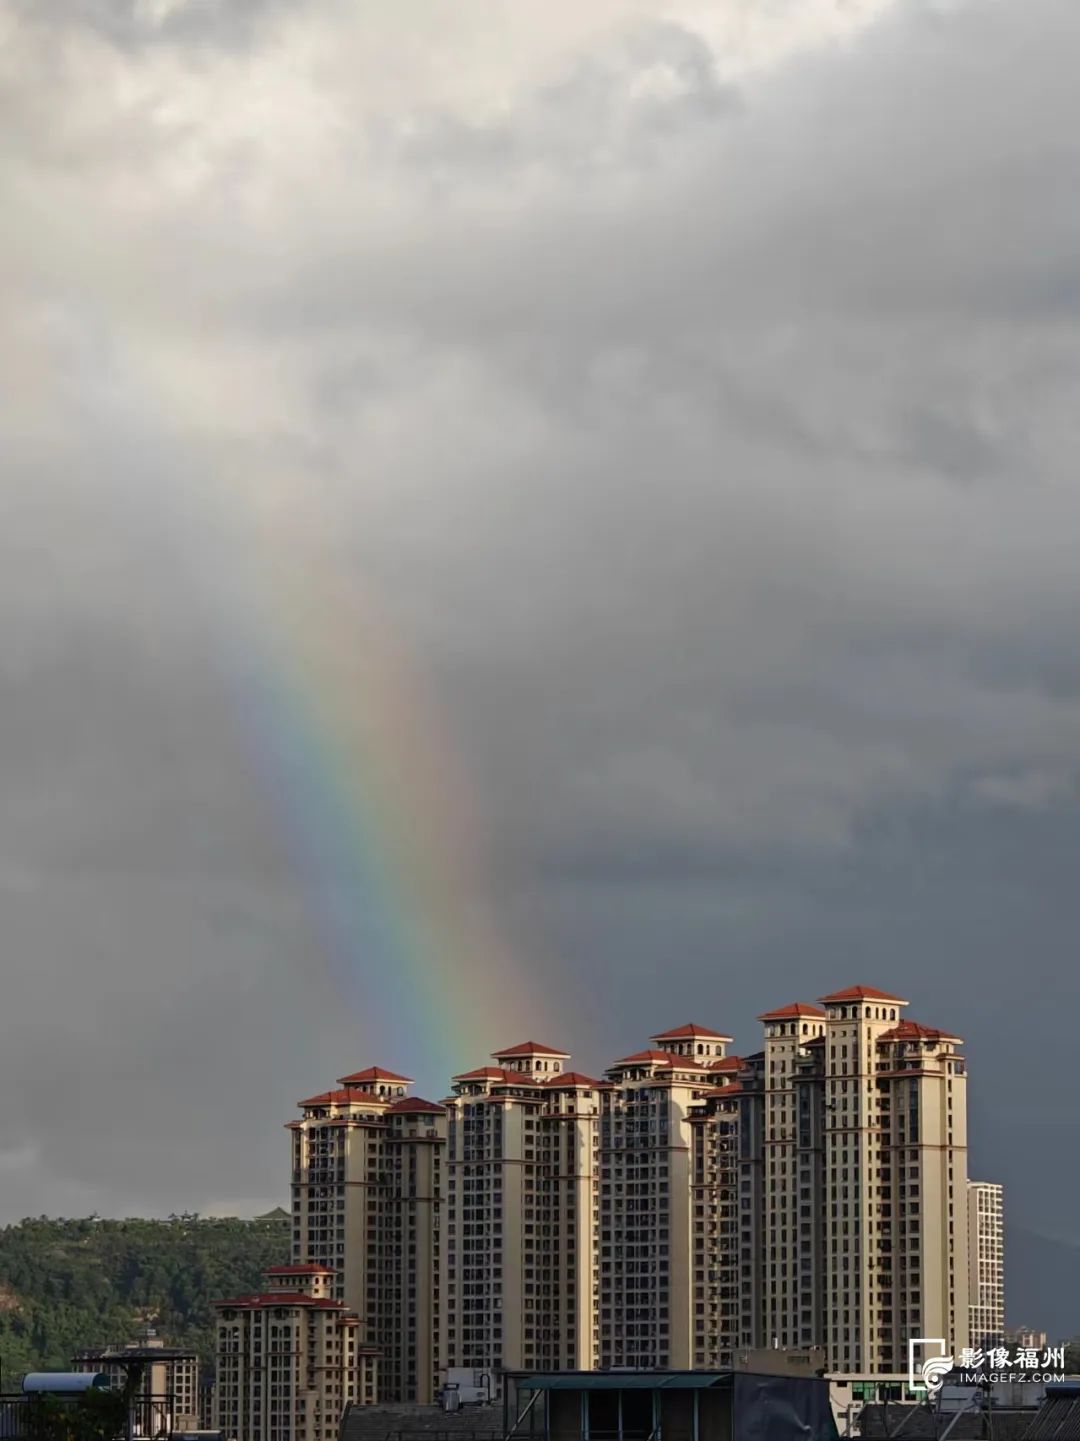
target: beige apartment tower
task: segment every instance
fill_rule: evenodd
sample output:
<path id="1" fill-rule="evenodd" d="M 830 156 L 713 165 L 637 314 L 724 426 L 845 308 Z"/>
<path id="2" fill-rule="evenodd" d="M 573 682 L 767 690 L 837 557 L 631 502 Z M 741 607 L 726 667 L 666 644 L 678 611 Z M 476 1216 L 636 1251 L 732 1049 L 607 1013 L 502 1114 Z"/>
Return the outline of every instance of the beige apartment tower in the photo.
<path id="1" fill-rule="evenodd" d="M 294 1264 L 319 1264 L 330 1272 L 329 1295 L 363 1318 L 367 1342 L 379 1350 L 378 1401 L 428 1403 L 436 1400 L 444 1357 L 442 1200 L 446 1149 L 446 1115 L 442 1106 L 408 1095 L 411 1079 L 377 1066 L 341 1078 L 336 1089 L 301 1101 L 302 1118 L 292 1122 L 292 1253 Z"/>
<path id="2" fill-rule="evenodd" d="M 599 1357 L 602 1367 L 726 1367 L 738 1352 L 759 1348 L 822 1349 L 835 1372 L 892 1374 L 906 1370 L 909 1338 L 945 1335 L 957 1349 L 969 1344 L 966 1065 L 955 1034 L 903 1019 L 906 1000 L 870 986 L 853 986 L 829 994 L 818 1004 L 797 1002 L 763 1013 L 764 1048 L 743 1060 L 725 1055 L 728 1036 L 692 1024 L 654 1035 L 650 1047 L 609 1067 L 600 1095 Z M 983 1241 L 984 1261 L 993 1258 L 995 1242 Z"/>
<path id="3" fill-rule="evenodd" d="M 998 1347 L 1005 1344 L 1003 1187 L 998 1183 L 969 1180 L 967 1189 L 970 1305 L 970 1345 L 979 1349 Z"/>
<path id="4" fill-rule="evenodd" d="M 740 1138 L 743 1133 L 743 1088 L 738 1078 L 746 1064 L 740 1057 L 727 1056 L 711 1064 L 712 1084 L 690 1103 L 689 1116 L 691 1136 L 691 1256 L 692 1367 L 725 1369 L 732 1364 L 739 1327 L 743 1289 L 741 1273 L 741 1230 L 744 1218 L 740 1203 Z"/>
<path id="5" fill-rule="evenodd" d="M 805 1081 L 808 1061 L 812 1061 L 823 1038 L 827 1019 L 824 1009 L 796 1002 L 760 1015 L 765 1035 L 763 1066 L 765 1081 L 761 1144 L 763 1192 L 767 1200 L 767 1218 L 762 1238 L 766 1251 L 762 1268 L 764 1279 L 760 1321 L 763 1345 L 793 1349 L 813 1344 L 820 1314 L 824 1259 L 814 1202 L 815 1181 L 823 1162 L 821 1133 L 806 1128 L 807 1107 L 814 1103 Z"/>
<path id="6" fill-rule="evenodd" d="M 831 1371 L 847 1373 L 899 1373 L 906 1368 L 909 1337 L 945 1336 L 956 1349 L 968 1344 L 968 1246 L 966 1067 L 956 1035 L 902 1019 L 906 1000 L 872 987 L 853 986 L 824 997 L 820 1008 L 799 1003 L 764 1014 L 765 1048 L 755 1075 L 744 1077 L 744 1090 L 757 1092 L 758 1118 L 745 1106 L 744 1122 L 761 1126 L 760 1149 L 750 1136 L 740 1183 L 761 1193 L 762 1227 L 741 1259 L 744 1279 L 759 1279 L 763 1303 L 739 1335 L 742 1346 L 824 1346 Z"/>
<path id="7" fill-rule="evenodd" d="M 452 1093 L 445 1103 L 448 1115 L 446 1253 L 446 1356 L 450 1370 L 471 1370 L 495 1391 L 500 1371 L 519 1369 L 591 1369 L 597 1364 L 596 1317 L 597 1299 L 598 1141 L 601 1082 L 568 1069 L 569 1054 L 532 1040 L 494 1052 L 493 1063 L 454 1076 Z"/>
<path id="8" fill-rule="evenodd" d="M 696 1313 L 697 1272 L 717 1270 L 717 1250 L 695 1226 L 704 1219 L 717 1185 L 711 1152 L 711 1120 L 694 1111 L 719 1084 L 729 1036 L 691 1023 L 650 1037 L 650 1047 L 621 1059 L 608 1069 L 602 1097 L 600 1193 L 600 1366 L 691 1368 L 699 1334 L 705 1335 L 706 1309 Z M 699 1186 L 695 1187 L 697 1155 L 703 1160 Z"/>
<path id="9" fill-rule="evenodd" d="M 945 1031 L 905 1020 L 876 1037 L 876 1061 L 882 1136 L 880 1205 L 876 1225 L 866 1232 L 877 1253 L 876 1287 L 869 1292 L 867 1324 L 870 1370 L 899 1371 L 906 1365 L 908 1340 L 914 1336 L 945 1336 L 957 1350 L 968 1345 L 969 1303 L 967 1228 L 967 1063 L 959 1052 L 960 1038 Z"/>

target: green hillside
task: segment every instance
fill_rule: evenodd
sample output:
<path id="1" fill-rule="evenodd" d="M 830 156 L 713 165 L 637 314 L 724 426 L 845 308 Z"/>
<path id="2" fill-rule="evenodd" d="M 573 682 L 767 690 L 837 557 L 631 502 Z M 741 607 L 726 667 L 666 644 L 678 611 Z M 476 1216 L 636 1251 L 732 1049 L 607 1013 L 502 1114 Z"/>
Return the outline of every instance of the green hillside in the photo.
<path id="1" fill-rule="evenodd" d="M 152 1325 L 169 1344 L 194 1344 L 207 1364 L 213 1357 L 213 1300 L 259 1288 L 262 1269 L 289 1260 L 289 1219 L 280 1211 L 252 1221 L 184 1216 L 161 1220 L 69 1220 L 31 1219 L 0 1229 L 0 1387 L 9 1392 L 27 1370 L 66 1368 L 73 1353 L 84 1347 L 133 1340 L 144 1327 Z"/>

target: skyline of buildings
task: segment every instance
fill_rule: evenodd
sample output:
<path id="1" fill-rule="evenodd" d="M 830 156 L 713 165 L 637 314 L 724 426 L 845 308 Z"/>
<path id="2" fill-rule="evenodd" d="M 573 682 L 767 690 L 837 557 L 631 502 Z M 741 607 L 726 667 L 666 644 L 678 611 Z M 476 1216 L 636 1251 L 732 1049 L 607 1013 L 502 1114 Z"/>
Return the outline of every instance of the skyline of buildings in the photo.
<path id="1" fill-rule="evenodd" d="M 619 1367 L 724 1368 L 741 1349 L 824 1347 L 832 1372 L 893 1374 L 906 1370 L 909 1336 L 946 1336 L 955 1348 L 967 1346 L 977 1298 L 1000 1294 L 1001 1236 L 972 1240 L 968 1227 L 1001 1222 L 1000 1186 L 967 1183 L 966 1062 L 956 1034 L 905 1019 L 906 999 L 871 987 L 855 986 L 762 1013 L 763 1047 L 748 1057 L 728 1055 L 729 1034 L 697 1023 L 659 1031 L 596 1078 L 575 1070 L 570 1053 L 530 1040 L 493 1051 L 488 1061 L 457 1074 L 440 1103 L 412 1096 L 409 1076 L 374 1066 L 339 1077 L 336 1088 L 309 1097 L 292 1123 L 292 1265 L 325 1267 L 325 1297 L 355 1317 L 374 1360 L 356 1401 L 432 1402 L 448 1374 L 495 1379 L 501 1371 Z"/>

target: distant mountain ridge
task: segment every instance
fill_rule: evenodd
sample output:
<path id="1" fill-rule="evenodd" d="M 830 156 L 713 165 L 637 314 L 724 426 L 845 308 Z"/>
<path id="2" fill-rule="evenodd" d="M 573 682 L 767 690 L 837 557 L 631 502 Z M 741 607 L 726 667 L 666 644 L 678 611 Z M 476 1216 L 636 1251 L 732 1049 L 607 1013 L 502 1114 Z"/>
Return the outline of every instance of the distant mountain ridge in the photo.
<path id="1" fill-rule="evenodd" d="M 263 1270 L 289 1260 L 290 1226 L 288 1213 L 279 1209 L 253 1220 L 206 1218 L 184 1214 L 167 1220 L 30 1219 L 0 1229 L 0 1376 L 3 1390 L 9 1392 L 27 1370 L 67 1368 L 73 1353 L 87 1346 L 129 1341 L 149 1325 L 170 1343 L 195 1346 L 205 1364 L 212 1364 L 214 1345 L 213 1300 L 258 1288 Z"/>
<path id="2" fill-rule="evenodd" d="M 1046 1331 L 1051 1340 L 1059 1341 L 1080 1335 L 1080 1245 L 1054 1239 L 1018 1227 L 1006 1225 L 1005 1242 L 1005 1292 L 1006 1312 L 1009 1325 L 1023 1325 Z"/>

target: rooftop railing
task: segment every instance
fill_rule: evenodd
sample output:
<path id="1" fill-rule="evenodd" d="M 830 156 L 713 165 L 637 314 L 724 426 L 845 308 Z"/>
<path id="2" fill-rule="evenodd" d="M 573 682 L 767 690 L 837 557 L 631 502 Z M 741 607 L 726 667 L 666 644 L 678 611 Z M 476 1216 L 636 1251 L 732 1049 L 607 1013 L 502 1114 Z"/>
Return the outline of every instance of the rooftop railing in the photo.
<path id="1" fill-rule="evenodd" d="M 85 1426 L 77 1423 L 90 1418 L 83 1395 L 20 1395 L 0 1395 L 0 1441 L 57 1441 L 60 1436 L 76 1435 L 98 1438 L 102 1441 L 169 1441 L 175 1429 L 175 1398 L 164 1396 L 137 1396 L 130 1402 L 124 1419 L 110 1436 L 111 1429 L 106 1423 L 99 1434 L 93 1422 Z"/>

